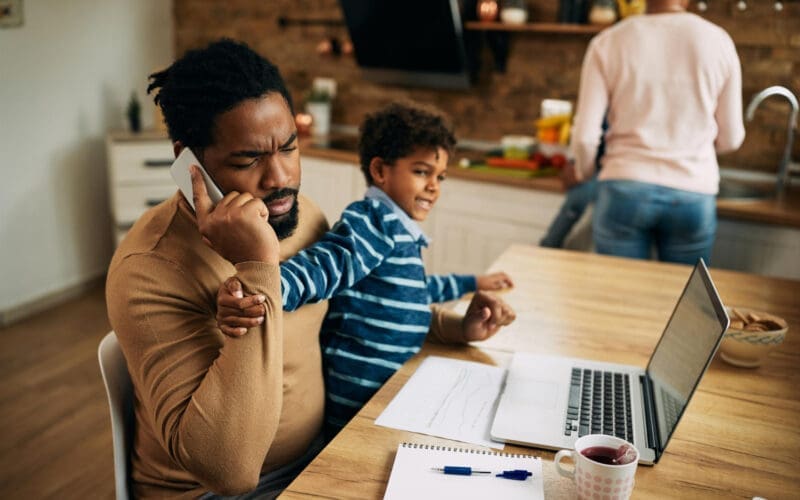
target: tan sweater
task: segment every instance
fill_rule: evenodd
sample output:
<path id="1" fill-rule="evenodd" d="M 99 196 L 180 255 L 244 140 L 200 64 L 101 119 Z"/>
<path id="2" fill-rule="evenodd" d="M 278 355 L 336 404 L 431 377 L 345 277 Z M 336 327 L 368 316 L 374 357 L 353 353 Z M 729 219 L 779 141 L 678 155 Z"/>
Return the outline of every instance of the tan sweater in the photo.
<path id="1" fill-rule="evenodd" d="M 132 459 L 135 496 L 142 498 L 194 498 L 208 490 L 225 495 L 244 493 L 255 488 L 260 475 L 300 457 L 320 431 L 324 404 L 322 373 L 318 334 L 328 303 L 309 304 L 291 313 L 282 311 L 279 267 L 251 261 L 234 266 L 201 242 L 193 212 L 179 193 L 141 217 L 118 248 L 110 264 L 106 289 L 109 317 L 125 355 L 134 386 L 136 425 Z M 267 318 L 264 324 L 239 338 L 226 337 L 218 330 L 215 318 L 216 293 L 220 284 L 234 274 L 240 279 L 246 292 L 266 295 Z M 300 196 L 300 222 L 294 235 L 281 241 L 281 260 L 318 240 L 328 226 L 317 206 Z M 435 310 L 432 328 L 435 338 L 457 340 L 460 336 L 460 317 Z"/>

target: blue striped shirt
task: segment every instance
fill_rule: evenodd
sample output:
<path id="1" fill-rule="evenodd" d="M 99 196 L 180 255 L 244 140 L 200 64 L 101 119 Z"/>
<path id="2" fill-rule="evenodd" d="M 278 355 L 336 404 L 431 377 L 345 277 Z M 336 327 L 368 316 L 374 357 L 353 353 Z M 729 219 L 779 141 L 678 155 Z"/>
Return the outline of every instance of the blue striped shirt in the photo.
<path id="1" fill-rule="evenodd" d="M 364 200 L 352 203 L 344 211 L 341 218 L 321 240 L 281 264 L 281 275 L 284 310 L 293 310 L 306 303 L 330 298 L 329 311 L 323 323 L 321 337 L 327 396 L 327 422 L 335 427 L 342 427 L 374 393 L 405 361 L 418 352 L 429 329 L 432 316 L 429 304 L 456 299 L 477 287 L 473 275 L 425 275 L 420 251 L 428 242 L 417 223 L 379 189 L 371 187 Z"/>

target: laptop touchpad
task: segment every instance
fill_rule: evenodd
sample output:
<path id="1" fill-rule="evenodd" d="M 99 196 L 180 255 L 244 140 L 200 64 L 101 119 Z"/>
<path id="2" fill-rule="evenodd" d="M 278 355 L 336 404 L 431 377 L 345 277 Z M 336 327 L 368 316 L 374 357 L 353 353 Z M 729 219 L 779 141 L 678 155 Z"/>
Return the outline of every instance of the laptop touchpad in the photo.
<path id="1" fill-rule="evenodd" d="M 529 379 L 520 384 L 515 384 L 514 389 L 513 400 L 525 405 L 534 405 L 539 411 L 556 409 L 557 398 L 559 385 L 549 380 L 535 380 Z"/>

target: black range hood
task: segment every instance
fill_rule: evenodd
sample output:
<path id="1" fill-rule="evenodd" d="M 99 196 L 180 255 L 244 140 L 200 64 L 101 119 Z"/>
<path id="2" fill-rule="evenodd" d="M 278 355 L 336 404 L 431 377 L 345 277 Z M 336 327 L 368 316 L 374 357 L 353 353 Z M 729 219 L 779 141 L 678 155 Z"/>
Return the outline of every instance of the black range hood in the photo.
<path id="1" fill-rule="evenodd" d="M 473 82 L 476 67 L 471 38 L 464 34 L 462 17 L 458 0 L 339 0 L 354 49 L 355 57 L 365 79 L 378 83 L 445 89 L 468 89 Z"/>

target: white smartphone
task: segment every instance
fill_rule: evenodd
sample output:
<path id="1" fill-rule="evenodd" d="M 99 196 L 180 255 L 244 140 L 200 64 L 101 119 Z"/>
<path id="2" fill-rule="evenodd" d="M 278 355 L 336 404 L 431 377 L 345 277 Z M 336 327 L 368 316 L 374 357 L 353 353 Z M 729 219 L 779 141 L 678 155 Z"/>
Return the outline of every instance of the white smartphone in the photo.
<path id="1" fill-rule="evenodd" d="M 170 169 L 171 176 L 192 208 L 195 209 L 193 198 L 193 192 L 189 167 L 192 164 L 197 165 L 204 179 L 207 191 L 212 203 L 216 204 L 223 199 L 223 194 L 203 167 L 188 146 L 184 148 L 173 163 Z"/>

